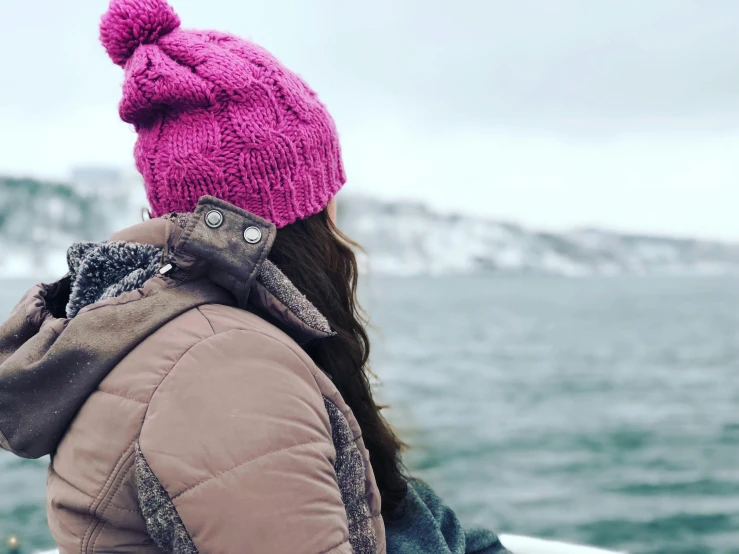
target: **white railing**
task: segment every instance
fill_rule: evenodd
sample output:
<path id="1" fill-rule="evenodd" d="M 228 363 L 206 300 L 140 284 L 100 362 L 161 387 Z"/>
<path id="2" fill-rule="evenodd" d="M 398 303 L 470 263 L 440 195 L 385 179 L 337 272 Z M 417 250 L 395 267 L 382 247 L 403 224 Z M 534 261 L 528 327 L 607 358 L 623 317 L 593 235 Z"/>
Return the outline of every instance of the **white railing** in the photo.
<path id="1" fill-rule="evenodd" d="M 501 543 L 514 554 L 627 554 L 627 553 L 567 543 L 509 534 L 500 534 Z"/>

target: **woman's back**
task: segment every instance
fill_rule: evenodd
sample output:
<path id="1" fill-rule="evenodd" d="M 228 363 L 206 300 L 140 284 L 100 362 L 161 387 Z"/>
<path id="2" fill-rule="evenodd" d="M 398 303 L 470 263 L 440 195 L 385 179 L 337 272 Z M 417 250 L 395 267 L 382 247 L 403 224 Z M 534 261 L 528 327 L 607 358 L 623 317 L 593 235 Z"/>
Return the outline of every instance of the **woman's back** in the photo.
<path id="1" fill-rule="evenodd" d="M 209 247 L 205 222 L 194 217 L 185 241 L 177 238 L 169 247 L 190 258 L 189 269 L 178 268 L 176 275 L 155 277 L 144 288 L 86 306 L 68 322 L 55 341 L 31 361 L 41 379 L 32 389 L 39 399 L 54 394 L 65 400 L 67 414 L 79 407 L 52 456 L 48 487 L 49 523 L 62 552 L 111 552 L 124 550 L 178 552 L 237 552 L 249 536 L 249 550 L 271 552 L 384 552 L 384 538 L 379 497 L 356 421 L 334 386 L 292 338 L 262 317 L 234 306 L 209 278 L 224 279 L 229 275 L 227 260 L 200 261 L 190 253 Z M 81 370 L 103 378 L 87 397 L 62 389 L 44 390 L 43 367 L 74 349 L 96 351 Z M 10 447 L 40 455 L 50 433 L 65 423 L 61 417 L 45 430 L 36 428 L 33 436 L 21 432 L 8 437 Z M 229 223 L 215 241 L 243 241 L 243 237 L 223 237 L 232 229 L 254 225 L 224 203 L 213 199 L 201 203 L 203 213 L 218 208 Z M 143 314 L 162 307 L 151 304 L 171 293 L 191 299 L 169 314 L 174 318 L 158 326 Z M 132 254 L 160 223 L 152 220 L 125 231 L 132 243 L 115 243 Z M 272 301 L 260 304 L 267 316 L 276 305 L 307 315 L 304 304 L 300 310 L 256 281 L 253 289 Z M 291 327 L 297 339 L 331 333 L 319 324 L 309 332 L 296 323 Z M 100 325 L 118 333 L 122 341 L 95 348 L 105 330 Z M 86 257 L 88 277 L 99 267 L 90 262 L 101 255 L 91 250 Z M 245 263 L 252 247 L 233 244 L 226 252 L 242 251 Z M 47 314 L 43 318 L 42 329 L 62 321 Z M 149 265 L 144 254 L 128 269 Z M 321 314 L 312 314 L 305 325 L 317 325 Z M 110 267 L 113 260 L 109 257 L 97 261 Z M 70 388 L 78 387 L 71 370 Z M 206 266 L 211 276 L 198 277 Z M 33 411 L 34 401 L 19 417 Z M 261 249 L 250 254 L 258 261 Z M 110 327 L 125 322 L 128 328 Z M 171 235 L 173 223 L 164 229 Z M 265 236 L 271 231 L 264 221 Z"/>

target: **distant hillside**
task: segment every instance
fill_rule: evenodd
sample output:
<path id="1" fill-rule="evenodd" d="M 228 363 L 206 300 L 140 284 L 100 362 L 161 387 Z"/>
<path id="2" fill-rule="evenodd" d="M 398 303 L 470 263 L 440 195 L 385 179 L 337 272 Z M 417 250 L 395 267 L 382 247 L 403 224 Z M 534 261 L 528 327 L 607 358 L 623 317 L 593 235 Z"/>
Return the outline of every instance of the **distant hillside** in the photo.
<path id="1" fill-rule="evenodd" d="M 348 235 L 362 244 L 369 256 L 362 261 L 373 273 L 396 275 L 437 275 L 459 273 L 522 273 L 572 276 L 637 274 L 646 275 L 739 274 L 739 245 L 688 239 L 627 235 L 594 229 L 557 233 L 535 231 L 515 224 L 459 215 L 442 215 L 416 203 L 388 202 L 343 194 L 340 201 L 339 224 Z M 119 187 L 110 186 L 96 197 L 94 186 L 81 187 L 32 179 L 0 178 L 0 277 L 35 277 L 58 276 L 66 270 L 65 251 L 72 242 L 82 240 L 105 240 L 114 231 L 140 221 L 140 210 L 145 204 L 143 188 L 138 182 L 128 181 Z"/>
<path id="2" fill-rule="evenodd" d="M 134 223 L 140 212 L 140 197 L 130 189 L 124 189 L 118 197 L 103 201 L 95 196 L 83 195 L 70 184 L 40 181 L 28 178 L 0 177 L 0 276 L 9 277 L 55 275 L 66 270 L 65 253 L 68 246 L 74 241 L 87 240 L 104 240 L 119 226 L 125 226 Z"/>
<path id="3" fill-rule="evenodd" d="M 344 197 L 340 203 L 339 216 L 341 227 L 367 250 L 370 272 L 405 275 L 489 272 L 494 273 L 526 273 L 571 276 L 635 274 L 640 275 L 739 274 L 739 245 L 697 240 L 620 234 L 598 229 L 585 229 L 559 233 L 540 232 L 515 224 L 459 215 L 442 215 L 416 203 L 393 203 L 364 198 Z"/>

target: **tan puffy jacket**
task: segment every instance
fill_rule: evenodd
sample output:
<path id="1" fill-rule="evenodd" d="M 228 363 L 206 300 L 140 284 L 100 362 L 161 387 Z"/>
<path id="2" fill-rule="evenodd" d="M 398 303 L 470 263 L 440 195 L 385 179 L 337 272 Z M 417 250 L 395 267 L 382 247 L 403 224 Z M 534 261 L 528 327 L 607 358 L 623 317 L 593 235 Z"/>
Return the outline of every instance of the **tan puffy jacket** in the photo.
<path id="1" fill-rule="evenodd" d="M 171 271 L 147 280 L 140 288 L 88 305 L 70 320 L 62 313 L 70 293 L 69 278 L 31 288 L 0 330 L 0 446 L 27 458 L 52 454 L 48 483 L 48 519 L 61 553 L 136 552 L 342 554 L 386 551 L 380 507 L 380 498 L 357 422 L 333 384 L 298 344 L 331 335 L 324 318 L 291 285 L 266 259 L 276 231 L 272 225 L 214 197 L 203 197 L 184 228 L 164 218 L 147 221 L 111 237 L 112 242 L 153 245 L 164 249 L 161 265 L 172 264 Z M 215 228 L 206 223 L 206 215 L 216 209 L 223 221 Z"/>

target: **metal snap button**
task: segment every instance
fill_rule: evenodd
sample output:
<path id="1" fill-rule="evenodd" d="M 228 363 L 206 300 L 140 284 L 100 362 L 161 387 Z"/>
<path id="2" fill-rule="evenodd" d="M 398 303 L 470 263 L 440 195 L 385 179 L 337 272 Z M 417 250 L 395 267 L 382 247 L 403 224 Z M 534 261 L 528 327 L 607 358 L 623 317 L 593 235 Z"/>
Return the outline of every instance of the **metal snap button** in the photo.
<path id="1" fill-rule="evenodd" d="M 255 244 L 259 242 L 262 237 L 262 233 L 257 227 L 251 226 L 246 228 L 244 232 L 244 238 L 247 242 L 251 244 Z"/>
<path id="2" fill-rule="evenodd" d="M 221 226 L 223 222 L 224 218 L 222 213 L 218 210 L 211 210 L 206 213 L 205 217 L 205 221 L 208 226 L 212 228 L 217 228 Z"/>

